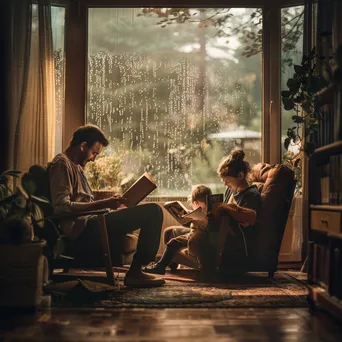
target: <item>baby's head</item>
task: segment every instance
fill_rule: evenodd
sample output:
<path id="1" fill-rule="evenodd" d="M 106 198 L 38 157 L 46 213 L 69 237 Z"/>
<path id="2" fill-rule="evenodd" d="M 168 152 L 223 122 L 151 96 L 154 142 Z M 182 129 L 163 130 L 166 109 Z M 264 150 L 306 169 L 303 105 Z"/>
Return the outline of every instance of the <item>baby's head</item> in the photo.
<path id="1" fill-rule="evenodd" d="M 189 197 L 189 202 L 190 200 L 193 208 L 193 209 L 197 209 L 198 207 L 202 207 L 202 209 L 206 210 L 206 197 L 207 195 L 211 195 L 212 193 L 211 189 L 206 186 L 202 184 L 201 184 L 194 186 L 194 187 L 190 196 Z"/>

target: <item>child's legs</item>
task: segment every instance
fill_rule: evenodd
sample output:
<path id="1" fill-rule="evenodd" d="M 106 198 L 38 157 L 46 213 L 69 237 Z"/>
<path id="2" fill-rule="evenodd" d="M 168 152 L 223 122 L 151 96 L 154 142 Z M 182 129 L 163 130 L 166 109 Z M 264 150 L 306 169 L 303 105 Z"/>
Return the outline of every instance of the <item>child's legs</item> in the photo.
<path id="1" fill-rule="evenodd" d="M 196 258 L 203 269 L 207 269 L 212 267 L 213 263 L 213 252 L 209 240 L 208 232 L 198 229 L 193 232 L 189 238 L 188 245 L 188 252 L 190 256 Z"/>
<path id="2" fill-rule="evenodd" d="M 173 238 L 166 244 L 167 246 L 168 247 L 178 251 L 179 250 L 188 246 L 188 242 L 191 235 L 191 233 L 187 233 L 187 234 L 180 235 Z"/>
<path id="3" fill-rule="evenodd" d="M 164 267 L 164 268 L 170 264 L 173 258 L 179 250 L 186 248 L 190 234 L 189 232 L 188 234 L 180 235 L 174 238 L 173 238 L 167 242 L 166 247 L 161 258 L 158 262 L 157 264 L 162 267 Z"/>
<path id="4" fill-rule="evenodd" d="M 181 226 L 170 226 L 165 229 L 163 235 L 165 245 L 166 244 L 173 238 L 178 237 L 176 236 L 183 235 L 189 233 L 190 233 L 191 230 L 192 229 Z"/>

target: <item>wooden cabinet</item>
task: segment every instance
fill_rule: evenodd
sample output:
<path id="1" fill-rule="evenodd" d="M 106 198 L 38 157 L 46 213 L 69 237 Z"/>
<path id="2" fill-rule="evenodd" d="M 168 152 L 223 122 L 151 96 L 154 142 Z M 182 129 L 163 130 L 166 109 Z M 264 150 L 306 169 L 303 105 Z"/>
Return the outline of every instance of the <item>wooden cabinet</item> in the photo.
<path id="1" fill-rule="evenodd" d="M 315 150 L 309 161 L 309 231 L 308 254 L 308 278 L 310 290 L 309 299 L 309 303 L 313 309 L 317 305 L 322 307 L 338 318 L 342 319 L 342 141 L 338 141 Z M 331 204 L 322 204 L 328 202 Z"/>

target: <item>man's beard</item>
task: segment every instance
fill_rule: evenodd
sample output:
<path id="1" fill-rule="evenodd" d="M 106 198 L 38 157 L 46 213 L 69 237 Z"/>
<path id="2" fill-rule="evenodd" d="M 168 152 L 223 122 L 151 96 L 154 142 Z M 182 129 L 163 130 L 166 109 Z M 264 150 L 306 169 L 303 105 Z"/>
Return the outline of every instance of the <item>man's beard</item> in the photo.
<path id="1" fill-rule="evenodd" d="M 84 168 L 85 167 L 89 160 L 87 155 L 88 154 L 84 152 L 81 157 L 81 164 Z"/>

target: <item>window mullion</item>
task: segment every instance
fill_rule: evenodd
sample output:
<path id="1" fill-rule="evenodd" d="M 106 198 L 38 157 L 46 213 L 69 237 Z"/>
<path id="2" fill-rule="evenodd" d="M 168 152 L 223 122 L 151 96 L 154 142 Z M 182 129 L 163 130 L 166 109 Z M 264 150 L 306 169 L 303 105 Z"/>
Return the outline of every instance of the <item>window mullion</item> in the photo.
<path id="1" fill-rule="evenodd" d="M 70 137 L 75 129 L 79 126 L 85 123 L 86 84 L 86 74 L 87 66 L 86 62 L 87 40 L 87 8 L 85 4 L 79 3 L 71 3 L 66 9 L 66 23 L 65 46 L 66 50 L 65 81 L 65 110 L 63 140 L 63 150 L 68 146 Z"/>
<path id="2" fill-rule="evenodd" d="M 280 88 L 281 84 L 281 69 L 280 71 L 281 63 L 281 9 L 278 7 L 271 7 L 270 10 L 269 32 L 270 46 L 269 44 L 270 49 L 269 54 L 270 58 L 269 81 L 270 100 L 269 105 L 269 120 L 270 128 L 269 132 L 270 138 L 270 164 L 280 163 L 281 159 L 281 98 L 280 94 L 281 90 Z"/>

